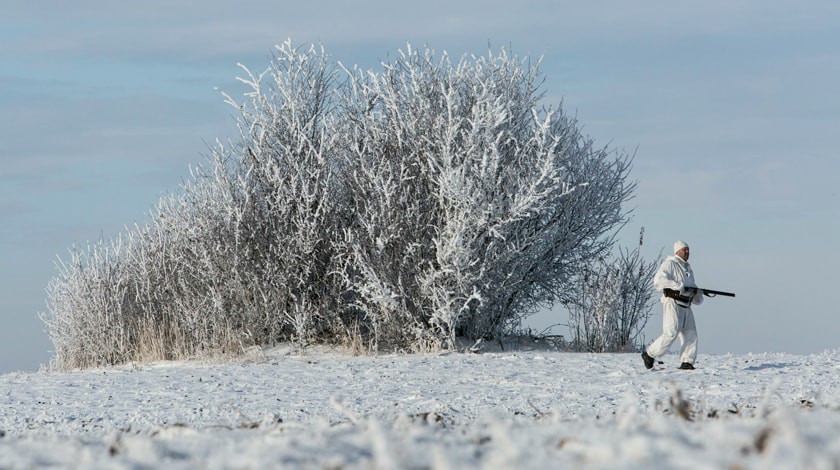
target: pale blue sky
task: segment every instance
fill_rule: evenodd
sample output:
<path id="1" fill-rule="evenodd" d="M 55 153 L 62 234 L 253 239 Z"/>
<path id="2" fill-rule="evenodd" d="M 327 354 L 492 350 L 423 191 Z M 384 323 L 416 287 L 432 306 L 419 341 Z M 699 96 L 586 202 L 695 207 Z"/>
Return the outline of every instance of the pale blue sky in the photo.
<path id="1" fill-rule="evenodd" d="M 639 180 L 634 219 L 622 234 L 626 246 L 635 242 L 640 225 L 647 228 L 645 255 L 652 258 L 680 237 L 692 245 L 692 264 L 702 285 L 739 293 L 736 299 L 712 299 L 696 310 L 701 353 L 785 351 L 795 353 L 818 352 L 840 346 L 840 311 L 832 295 L 840 282 L 836 245 L 840 237 L 840 3 L 833 1 L 618 1 L 564 2 L 434 1 L 402 3 L 392 1 L 232 2 L 198 1 L 78 2 L 5 2 L 0 24 L 0 275 L 0 372 L 36 369 L 51 358 L 51 345 L 37 314 L 45 310 L 44 288 L 54 273 L 53 262 L 72 245 L 118 234 L 125 225 L 140 221 L 163 193 L 176 191 L 190 164 L 201 163 L 210 141 L 235 136 L 232 114 L 214 87 L 236 93 L 237 61 L 257 70 L 265 69 L 272 46 L 291 37 L 296 44 L 320 41 L 337 60 L 370 68 L 409 42 L 459 56 L 504 46 L 521 55 L 544 56 L 546 104 L 563 103 L 597 142 L 636 152 L 633 177 Z M 658 306 L 646 332 L 649 340 L 659 334 L 661 318 Z M 551 322 L 548 312 L 534 318 L 535 327 Z"/>

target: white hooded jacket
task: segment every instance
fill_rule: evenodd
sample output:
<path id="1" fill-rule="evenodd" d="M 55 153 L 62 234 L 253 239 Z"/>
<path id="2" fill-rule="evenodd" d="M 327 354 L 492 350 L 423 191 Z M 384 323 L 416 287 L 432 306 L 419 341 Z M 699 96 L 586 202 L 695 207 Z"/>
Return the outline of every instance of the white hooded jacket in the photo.
<path id="1" fill-rule="evenodd" d="M 680 291 L 685 287 L 698 287 L 695 281 L 693 272 L 689 263 L 675 254 L 666 258 L 657 270 L 653 280 L 654 288 L 658 291 L 662 291 L 666 288 Z M 698 305 L 703 302 L 703 297 L 702 292 L 698 290 L 692 299 L 692 304 Z M 660 300 L 663 304 L 669 302 L 676 303 L 675 299 L 667 297 L 663 294 Z M 681 294 L 686 295 L 684 291 Z"/>

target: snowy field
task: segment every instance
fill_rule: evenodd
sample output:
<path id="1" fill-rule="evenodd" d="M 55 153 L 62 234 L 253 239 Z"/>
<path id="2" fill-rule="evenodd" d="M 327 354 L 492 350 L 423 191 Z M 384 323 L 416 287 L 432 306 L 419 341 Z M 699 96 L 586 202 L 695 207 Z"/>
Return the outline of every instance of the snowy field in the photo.
<path id="1" fill-rule="evenodd" d="M 780 354 L 700 355 L 695 372 L 677 370 L 678 358 L 671 354 L 651 372 L 644 369 L 638 354 L 582 354 L 520 348 L 499 352 L 403 356 L 387 355 L 358 357 L 322 349 L 308 350 L 304 356 L 289 350 L 253 351 L 249 357 L 224 364 L 200 362 L 170 362 L 71 372 L 14 373 L 0 376 L 0 468 L 64 467 L 77 468 L 444 468 L 602 468 L 779 469 L 840 467 L 840 350 L 807 356 Z"/>

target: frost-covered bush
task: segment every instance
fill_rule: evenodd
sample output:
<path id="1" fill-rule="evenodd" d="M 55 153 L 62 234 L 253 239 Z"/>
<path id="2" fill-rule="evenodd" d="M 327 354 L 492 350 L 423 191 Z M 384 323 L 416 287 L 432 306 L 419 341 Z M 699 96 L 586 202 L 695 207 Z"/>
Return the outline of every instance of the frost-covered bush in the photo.
<path id="1" fill-rule="evenodd" d="M 345 176 L 354 218 L 344 228 L 340 251 L 348 257 L 343 274 L 356 296 L 356 305 L 384 328 L 398 328 L 396 340 L 441 342 L 448 348 L 458 333 L 471 337 L 494 337 L 514 325 L 527 313 L 556 300 L 574 298 L 569 278 L 610 247 L 610 240 L 602 236 L 622 221 L 621 203 L 627 199 L 633 187 L 627 183 L 628 158 L 594 147 L 592 141 L 581 134 L 575 121 L 560 111 L 539 108 L 541 74 L 505 53 L 451 63 L 447 56 L 436 57 L 430 50 L 406 50 L 379 75 L 354 70 L 344 96 L 344 115 L 349 125 Z"/>
<path id="2" fill-rule="evenodd" d="M 147 226 L 137 227 L 115 240 L 72 252 L 48 287 L 48 325 L 60 367 L 76 367 L 156 357 L 179 357 L 284 341 L 353 343 L 372 349 L 422 350 L 453 347 L 455 337 L 488 338 L 504 334 L 541 306 L 577 299 L 576 274 L 612 249 L 611 231 L 626 219 L 621 205 L 632 195 L 628 155 L 596 146 L 560 108 L 543 108 L 539 66 L 504 52 L 452 62 L 447 55 L 409 47 L 379 72 L 335 65 L 320 47 L 296 48 L 289 42 L 279 46 L 268 70 L 255 75 L 243 67 L 246 92 L 239 99 L 225 93 L 226 101 L 239 111 L 239 141 L 217 145 L 206 165 L 196 168 L 179 194 L 161 199 Z"/>
<path id="3" fill-rule="evenodd" d="M 618 255 L 597 259 L 577 280 L 578 297 L 568 304 L 570 324 L 574 345 L 579 349 L 592 352 L 623 352 L 637 349 L 638 339 L 650 316 L 650 311 L 655 301 L 653 279 L 656 270 L 660 263 L 661 257 L 649 262 L 644 260 L 640 253 L 643 242 L 644 228 L 640 234 L 639 244 L 634 250 L 627 250 L 619 247 Z"/>

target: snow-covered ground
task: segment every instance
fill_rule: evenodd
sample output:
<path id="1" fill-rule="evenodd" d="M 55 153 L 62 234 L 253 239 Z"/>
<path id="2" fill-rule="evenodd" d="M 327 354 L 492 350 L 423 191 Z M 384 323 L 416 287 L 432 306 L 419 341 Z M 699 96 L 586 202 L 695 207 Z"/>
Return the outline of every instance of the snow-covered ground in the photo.
<path id="1" fill-rule="evenodd" d="M 514 350 L 473 354 L 355 356 L 314 348 L 302 355 L 288 349 L 255 352 L 231 363 L 170 362 L 71 372 L 12 373 L 0 377 L 0 468 L 62 467 L 83 468 L 598 468 L 780 468 L 840 468 L 840 350 L 811 355 L 768 354 L 699 356 L 696 371 L 677 370 L 677 357 L 670 355 L 652 371 L 645 370 L 638 354 L 588 354 L 544 351 L 521 346 Z"/>

